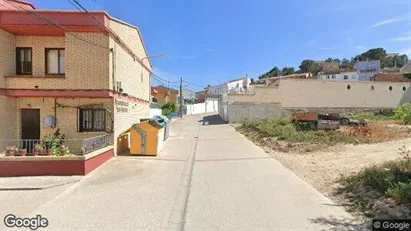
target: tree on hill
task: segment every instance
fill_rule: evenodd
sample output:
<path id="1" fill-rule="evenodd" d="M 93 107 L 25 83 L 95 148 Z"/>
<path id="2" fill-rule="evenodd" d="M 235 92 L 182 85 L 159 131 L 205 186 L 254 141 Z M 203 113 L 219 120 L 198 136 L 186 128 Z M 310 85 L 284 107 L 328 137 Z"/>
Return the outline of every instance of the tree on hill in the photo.
<path id="1" fill-rule="evenodd" d="M 322 66 L 318 63 L 313 60 L 307 59 L 305 61 L 304 59 L 299 67 L 301 73 L 313 73 L 311 74 L 316 75 L 320 70 L 321 72 Z"/>
<path id="2" fill-rule="evenodd" d="M 282 74 L 283 76 L 288 75 L 294 74 L 295 73 L 295 69 L 292 67 L 284 67 L 282 70 Z"/>
<path id="3" fill-rule="evenodd" d="M 323 62 L 330 62 L 341 63 L 340 59 L 336 58 L 338 59 L 334 59 L 330 57 L 328 58 Z"/>
<path id="4" fill-rule="evenodd" d="M 382 48 L 373 48 L 361 54 L 356 56 L 354 59 L 356 61 L 378 60 L 382 60 L 383 58 L 387 56 L 386 50 Z"/>
<path id="5" fill-rule="evenodd" d="M 281 74 L 281 70 L 276 66 L 274 66 L 270 71 L 258 77 L 259 79 L 263 79 L 269 77 L 273 77 L 280 76 Z"/>
<path id="6" fill-rule="evenodd" d="M 376 60 L 380 60 L 381 64 L 381 68 L 401 67 L 408 63 L 409 60 L 407 55 L 400 55 L 388 56 L 384 48 L 374 48 L 355 56 L 349 59 L 345 58 L 341 60 L 337 58 L 328 57 L 324 62 L 334 62 L 339 63 L 341 69 L 346 69 L 350 70 L 354 68 L 355 63 L 358 61 Z M 285 75 L 296 73 L 311 73 L 316 76 L 322 69 L 322 64 L 310 59 L 304 59 L 301 63 L 297 71 L 290 67 L 285 67 L 281 69 L 276 66 L 274 67 L 268 72 L 260 76 L 259 79 L 276 76 Z"/>

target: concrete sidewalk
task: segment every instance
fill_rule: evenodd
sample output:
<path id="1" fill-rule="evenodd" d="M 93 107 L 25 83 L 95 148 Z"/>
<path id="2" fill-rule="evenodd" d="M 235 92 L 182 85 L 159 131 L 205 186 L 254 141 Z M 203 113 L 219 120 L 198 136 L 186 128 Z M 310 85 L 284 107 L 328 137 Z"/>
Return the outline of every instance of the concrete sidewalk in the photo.
<path id="1" fill-rule="evenodd" d="M 230 126 L 219 120 L 217 116 L 207 115 L 192 115 L 172 122 L 172 135 L 165 143 L 164 150 L 156 157 L 116 157 L 79 182 L 49 189 L 32 192 L 20 191 L 0 191 L 2 197 L 0 211 L 4 213 L 14 213 L 21 217 L 32 217 L 39 214 L 49 220 L 49 226 L 41 230 L 182 230 L 344 230 L 363 230 L 342 207 L 337 206 L 237 132 Z M 13 186 L 9 181 L 4 183 Z M 1 223 L 0 230 L 4 228 Z"/>
<path id="2" fill-rule="evenodd" d="M 229 125 L 222 122 L 218 116 L 209 115 L 201 122 L 197 148 L 195 154 L 195 160 L 184 226 L 184 230 L 321 230 L 368 230 L 360 225 L 356 225 L 356 221 L 341 207 L 332 202 L 298 177 L 242 135 L 238 133 Z"/>

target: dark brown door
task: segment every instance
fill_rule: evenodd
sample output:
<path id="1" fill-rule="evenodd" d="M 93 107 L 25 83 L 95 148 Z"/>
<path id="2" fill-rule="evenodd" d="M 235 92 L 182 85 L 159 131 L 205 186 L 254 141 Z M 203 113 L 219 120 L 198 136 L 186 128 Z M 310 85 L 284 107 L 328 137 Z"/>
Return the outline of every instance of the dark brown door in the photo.
<path id="1" fill-rule="evenodd" d="M 22 109 L 21 112 L 21 121 L 22 123 L 21 138 L 26 141 L 22 141 L 22 147 L 28 149 L 29 154 L 31 152 L 34 144 L 39 142 L 40 136 L 40 110 L 38 109 Z"/>
<path id="2" fill-rule="evenodd" d="M 40 139 L 40 110 L 38 109 L 22 109 L 21 111 L 22 125 L 22 129 L 21 138 L 24 139 Z"/>

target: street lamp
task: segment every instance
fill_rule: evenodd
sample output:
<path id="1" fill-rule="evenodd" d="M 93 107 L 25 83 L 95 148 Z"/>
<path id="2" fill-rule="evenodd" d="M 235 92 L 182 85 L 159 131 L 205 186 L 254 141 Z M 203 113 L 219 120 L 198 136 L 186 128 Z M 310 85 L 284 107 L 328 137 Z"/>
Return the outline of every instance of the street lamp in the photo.
<path id="1" fill-rule="evenodd" d="M 163 54 L 159 53 L 155 54 L 157 55 L 143 57 L 141 60 L 141 79 L 143 83 L 143 62 L 145 59 L 162 58 L 163 56 Z M 149 103 L 151 104 L 152 99 L 151 94 L 151 73 L 149 73 Z"/>

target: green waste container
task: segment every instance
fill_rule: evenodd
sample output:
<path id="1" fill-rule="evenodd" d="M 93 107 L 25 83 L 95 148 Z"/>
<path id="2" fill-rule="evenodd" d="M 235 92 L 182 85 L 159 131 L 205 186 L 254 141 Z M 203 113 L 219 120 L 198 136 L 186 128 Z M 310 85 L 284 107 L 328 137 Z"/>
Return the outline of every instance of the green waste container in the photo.
<path id="1" fill-rule="evenodd" d="M 163 115 L 157 115 L 159 116 L 155 116 L 153 117 L 157 119 L 158 120 L 163 121 L 165 125 L 164 128 L 165 128 L 164 135 L 164 140 L 165 140 L 170 136 L 171 130 L 171 120 L 167 117 Z"/>

